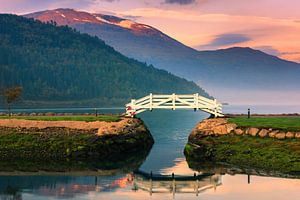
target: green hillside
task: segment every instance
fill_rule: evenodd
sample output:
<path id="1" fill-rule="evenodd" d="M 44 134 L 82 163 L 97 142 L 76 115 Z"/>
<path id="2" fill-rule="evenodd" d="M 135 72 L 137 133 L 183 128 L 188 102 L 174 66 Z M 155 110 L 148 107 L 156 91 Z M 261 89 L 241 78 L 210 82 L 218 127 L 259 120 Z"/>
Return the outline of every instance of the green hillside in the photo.
<path id="1" fill-rule="evenodd" d="M 194 93 L 198 92 L 203 95 L 208 96 L 206 92 L 194 83 L 175 76 L 163 70 L 159 70 L 153 67 L 126 57 L 122 55 L 96 37 L 92 37 L 86 34 L 82 34 L 69 27 L 59 27 L 52 23 L 43 23 L 35 20 L 13 15 L 1 14 L 0 19 L 0 87 L 4 88 L 13 85 L 21 85 L 23 89 L 22 104 L 27 105 L 49 105 L 53 106 L 62 105 L 74 106 L 75 105 L 96 106 L 122 105 L 131 98 L 136 98 L 141 97 L 151 92 L 156 93 Z"/>

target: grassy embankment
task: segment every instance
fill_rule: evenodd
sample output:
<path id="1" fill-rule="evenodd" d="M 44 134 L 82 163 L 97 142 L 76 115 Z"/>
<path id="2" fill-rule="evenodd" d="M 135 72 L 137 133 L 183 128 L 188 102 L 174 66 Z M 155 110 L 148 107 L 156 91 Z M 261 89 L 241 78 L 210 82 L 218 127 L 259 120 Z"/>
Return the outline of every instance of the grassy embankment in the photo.
<path id="1" fill-rule="evenodd" d="M 287 117 L 285 118 L 270 117 L 254 118 L 250 118 L 250 119 L 243 117 L 238 117 L 236 118 L 230 118 L 227 120 L 231 123 L 234 123 L 241 127 L 251 127 L 264 128 L 268 128 L 279 129 L 285 131 L 300 131 L 300 117 L 298 118 Z"/>
<path id="2" fill-rule="evenodd" d="M 47 121 L 84 121 L 88 122 L 99 121 L 112 122 L 116 122 L 120 121 L 121 117 L 117 115 L 100 115 L 96 117 L 97 116 L 83 115 L 73 115 L 71 116 L 10 116 L 12 117 L 6 116 L 0 116 L 0 119 L 23 119 L 28 120 Z"/>
<path id="3" fill-rule="evenodd" d="M 191 144 L 187 144 L 185 150 L 186 156 L 192 158 L 189 160 L 200 161 L 211 161 L 219 163 L 225 163 L 241 167 L 250 168 L 263 169 L 267 171 L 278 171 L 288 173 L 297 171 L 300 172 L 300 140 L 298 139 L 281 140 L 270 138 L 263 138 L 248 136 L 231 136 L 210 137 L 204 138 L 196 143 L 198 145 L 204 145 L 200 152 L 196 151 Z"/>
<path id="4" fill-rule="evenodd" d="M 39 168 L 51 170 L 53 168 L 59 169 L 57 166 L 49 167 L 43 163 L 50 161 L 57 162 L 68 162 L 60 168 L 65 170 L 78 161 L 82 164 L 75 168 L 83 168 L 91 166 L 84 163 L 92 163 L 95 168 L 99 167 L 110 168 L 110 165 L 116 166 L 110 163 L 127 163 L 127 161 L 132 160 L 139 155 L 143 155 L 141 159 L 143 159 L 153 144 L 153 140 L 151 135 L 141 121 L 136 120 L 124 125 L 124 127 L 120 127 L 120 134 L 111 134 L 97 135 L 97 129 L 85 130 L 81 130 L 62 127 L 50 127 L 41 129 L 37 128 L 19 128 L 0 127 L 0 160 L 5 161 L 0 164 L 0 171 L 10 168 L 12 163 L 26 163 L 26 170 L 32 166 L 29 161 L 42 164 L 35 167 L 35 170 Z M 14 116 L 10 117 L 6 116 L 0 116 L 0 119 L 23 119 L 32 120 L 55 121 L 96 121 L 115 122 L 121 120 L 121 117 L 116 115 L 85 116 Z M 12 167 L 11 169 L 20 169 Z M 139 157 L 138 162 L 141 162 Z"/>
<path id="5" fill-rule="evenodd" d="M 208 161 L 218 163 L 224 163 L 244 168 L 248 168 L 261 169 L 267 171 L 276 171 L 284 173 L 300 173 L 300 139 L 290 139 L 280 140 L 273 138 L 261 138 L 258 136 L 255 137 L 247 135 L 222 135 L 224 136 L 212 137 L 205 137 L 198 140 L 190 140 L 185 149 L 185 153 L 189 162 L 193 165 L 194 162 L 203 162 Z M 245 118 L 230 118 L 229 123 L 235 123 L 242 127 L 253 127 L 279 129 L 285 131 L 300 131 L 300 118 L 253 118 L 249 119 Z"/>

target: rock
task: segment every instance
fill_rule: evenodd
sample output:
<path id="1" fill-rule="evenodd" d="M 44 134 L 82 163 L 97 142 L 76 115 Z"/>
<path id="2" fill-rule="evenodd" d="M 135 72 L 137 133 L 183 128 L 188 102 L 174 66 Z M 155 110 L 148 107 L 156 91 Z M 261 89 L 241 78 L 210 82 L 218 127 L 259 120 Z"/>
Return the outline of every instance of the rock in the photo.
<path id="1" fill-rule="evenodd" d="M 245 132 L 241 129 L 236 129 L 234 130 L 235 134 L 240 135 L 241 135 Z"/>
<path id="2" fill-rule="evenodd" d="M 269 132 L 268 136 L 269 134 L 269 137 L 274 138 L 275 136 L 279 131 L 278 130 L 274 130 L 274 131 Z"/>
<path id="3" fill-rule="evenodd" d="M 199 123 L 197 127 L 198 130 L 200 130 L 208 128 L 208 123 Z"/>
<path id="4" fill-rule="evenodd" d="M 38 114 L 34 113 L 30 113 L 29 116 L 36 116 Z"/>
<path id="5" fill-rule="evenodd" d="M 206 128 L 212 128 L 216 126 L 222 125 L 227 123 L 227 120 L 222 118 L 217 118 L 215 119 L 208 119 L 204 120 L 197 125 L 197 126 L 199 129 Z"/>
<path id="6" fill-rule="evenodd" d="M 232 123 L 228 124 L 225 125 L 227 130 L 227 133 L 230 133 L 237 128 L 237 125 Z"/>
<path id="7" fill-rule="evenodd" d="M 294 133 L 289 131 L 290 132 L 287 132 L 285 136 L 286 136 L 286 138 L 290 139 L 295 137 L 295 134 Z"/>
<path id="8" fill-rule="evenodd" d="M 286 134 L 283 132 L 278 132 L 275 136 L 275 138 L 280 139 L 285 139 Z"/>
<path id="9" fill-rule="evenodd" d="M 52 112 L 48 112 L 44 115 L 47 116 L 54 116 L 56 114 Z"/>
<path id="10" fill-rule="evenodd" d="M 267 136 L 269 131 L 270 130 L 265 129 L 261 129 L 258 134 L 261 138 L 262 136 L 262 138 Z"/>
<path id="11" fill-rule="evenodd" d="M 295 134 L 295 138 L 300 139 L 300 132 L 296 132 Z"/>
<path id="12" fill-rule="evenodd" d="M 259 129 L 257 128 L 249 128 L 248 133 L 249 135 L 256 136 L 259 131 Z"/>
<path id="13" fill-rule="evenodd" d="M 213 127 L 212 130 L 215 134 L 222 135 L 228 134 L 227 133 L 227 129 L 226 125 L 218 125 L 220 126 Z"/>

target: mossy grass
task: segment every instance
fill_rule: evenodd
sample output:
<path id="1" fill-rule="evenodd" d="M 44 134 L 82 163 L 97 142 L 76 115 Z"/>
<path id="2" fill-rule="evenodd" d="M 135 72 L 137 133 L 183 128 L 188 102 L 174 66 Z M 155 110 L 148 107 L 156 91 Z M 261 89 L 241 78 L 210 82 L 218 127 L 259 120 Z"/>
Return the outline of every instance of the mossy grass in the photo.
<path id="1" fill-rule="evenodd" d="M 137 128 L 133 130 L 124 130 L 118 134 L 108 134 L 99 136 L 95 134 L 98 129 L 88 130 L 81 130 L 58 127 L 51 127 L 43 129 L 33 128 L 28 129 L 22 128 L 16 128 L 0 127 L 0 160 L 11 160 L 16 161 L 21 159 L 34 161 L 51 160 L 61 161 L 66 160 L 88 160 L 115 159 L 117 160 L 131 153 L 151 148 L 153 143 L 153 139 L 151 135 L 148 131 Z"/>
<path id="2" fill-rule="evenodd" d="M 279 129 L 285 131 L 300 131 L 300 117 L 257 117 L 253 118 L 241 117 L 238 117 L 234 118 L 229 118 L 228 120 L 230 123 L 234 123 L 241 127 L 251 127 L 264 128 L 268 128 Z"/>
<path id="3" fill-rule="evenodd" d="M 96 117 L 97 116 L 85 115 L 71 115 L 69 116 L 10 116 L 0 116 L 0 119 L 23 119 L 28 120 L 47 121 L 84 121 L 88 122 L 99 121 L 112 122 L 116 122 L 121 120 L 121 117 L 118 115 L 99 115 Z"/>
<path id="4" fill-rule="evenodd" d="M 276 171 L 284 173 L 295 173 L 300 172 L 300 139 L 292 139 L 280 140 L 272 138 L 262 138 L 249 136 L 225 135 L 226 136 L 211 137 L 207 137 L 197 141 L 193 141 L 193 143 L 188 143 L 185 149 L 185 153 L 188 158 L 187 160 L 198 161 L 212 161 L 218 163 L 227 163 L 241 167 L 259 169 L 270 171 Z M 192 146 L 197 144 L 197 147 Z"/>

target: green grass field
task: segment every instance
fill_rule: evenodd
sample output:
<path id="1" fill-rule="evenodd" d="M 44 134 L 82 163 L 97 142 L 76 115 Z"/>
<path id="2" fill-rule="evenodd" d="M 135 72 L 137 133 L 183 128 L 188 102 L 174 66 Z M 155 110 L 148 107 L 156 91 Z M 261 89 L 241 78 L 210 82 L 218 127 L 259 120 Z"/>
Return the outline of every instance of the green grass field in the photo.
<path id="1" fill-rule="evenodd" d="M 75 115 L 73 116 L 10 116 L 12 117 L 6 116 L 0 116 L 0 119 L 22 119 L 29 120 L 48 121 L 84 121 L 89 122 L 96 121 L 115 122 L 120 121 L 121 117 L 117 115 L 107 115 L 91 116 L 79 115 Z"/>
<path id="2" fill-rule="evenodd" d="M 229 118 L 229 122 L 232 123 L 234 123 L 241 127 L 248 127 L 267 128 L 280 129 L 286 131 L 300 131 L 300 118 L 295 118 L 297 117 L 291 118 L 293 117 L 279 118 L 268 117 L 262 118 L 250 118 L 250 119 L 243 117 L 239 117 L 235 118 Z"/>

